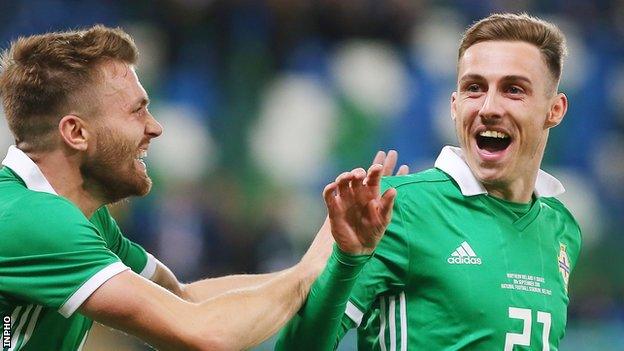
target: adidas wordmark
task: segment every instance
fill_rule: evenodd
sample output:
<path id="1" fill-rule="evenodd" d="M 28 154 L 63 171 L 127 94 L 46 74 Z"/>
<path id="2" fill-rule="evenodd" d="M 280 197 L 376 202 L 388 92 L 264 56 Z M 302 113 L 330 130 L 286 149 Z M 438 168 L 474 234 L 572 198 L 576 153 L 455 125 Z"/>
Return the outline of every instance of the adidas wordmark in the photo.
<path id="1" fill-rule="evenodd" d="M 481 265 L 482 263 L 481 258 L 477 257 L 476 253 L 465 240 L 451 255 L 447 260 L 448 263 L 453 264 Z"/>

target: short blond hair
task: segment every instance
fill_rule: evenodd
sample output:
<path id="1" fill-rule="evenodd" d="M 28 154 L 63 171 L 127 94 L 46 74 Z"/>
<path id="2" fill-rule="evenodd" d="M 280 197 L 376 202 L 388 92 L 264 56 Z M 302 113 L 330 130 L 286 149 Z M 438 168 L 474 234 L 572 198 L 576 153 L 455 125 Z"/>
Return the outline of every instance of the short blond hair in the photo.
<path id="1" fill-rule="evenodd" d="M 131 37 L 120 28 L 107 28 L 100 24 L 84 30 L 49 33 L 18 38 L 1 56 L 0 95 L 9 127 L 15 138 L 17 144 L 26 143 L 33 150 L 45 150 L 52 147 L 50 137 L 64 114 L 93 108 L 94 100 L 86 98 L 98 76 L 97 69 L 102 62 L 109 60 L 116 60 L 133 65 L 138 61 L 138 51 Z"/>

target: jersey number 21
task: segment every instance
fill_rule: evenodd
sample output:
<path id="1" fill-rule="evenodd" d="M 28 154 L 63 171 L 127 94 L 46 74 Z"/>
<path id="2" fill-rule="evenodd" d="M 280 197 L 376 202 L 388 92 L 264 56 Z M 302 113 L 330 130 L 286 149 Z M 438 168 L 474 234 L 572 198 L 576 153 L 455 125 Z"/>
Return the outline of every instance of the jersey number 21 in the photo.
<path id="1" fill-rule="evenodd" d="M 530 346 L 532 323 L 532 310 L 523 308 L 509 307 L 509 318 L 518 319 L 523 320 L 524 324 L 522 333 L 506 333 L 505 344 L 504 351 L 513 351 L 514 345 L 523 346 Z M 543 324 L 542 339 L 542 351 L 549 351 L 549 337 L 551 325 L 551 314 L 546 312 L 537 311 L 537 322 Z"/>

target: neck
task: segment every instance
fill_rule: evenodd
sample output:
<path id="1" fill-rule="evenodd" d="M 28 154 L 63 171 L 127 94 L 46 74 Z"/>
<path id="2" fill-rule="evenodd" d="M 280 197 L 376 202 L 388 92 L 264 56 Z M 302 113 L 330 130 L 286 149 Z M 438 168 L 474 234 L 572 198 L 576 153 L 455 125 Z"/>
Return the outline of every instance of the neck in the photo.
<path id="1" fill-rule="evenodd" d="M 530 202 L 533 192 L 533 188 L 525 189 L 520 185 L 516 190 L 512 187 L 502 188 L 484 184 L 485 187 L 489 195 L 508 201 L 518 203 L 526 203 Z"/>
<path id="2" fill-rule="evenodd" d="M 89 192 L 83 187 L 84 181 L 80 171 L 78 155 L 68 155 L 62 150 L 55 150 L 44 154 L 26 153 L 37 165 L 45 177 L 57 194 L 66 198 L 77 206 L 85 216 L 86 218 L 90 218 L 96 210 L 106 203 L 94 194 Z"/>
<path id="3" fill-rule="evenodd" d="M 512 202 L 521 203 L 526 203 L 530 202 L 534 191 L 538 170 L 537 168 L 535 171 L 528 173 L 523 177 L 519 177 L 509 182 L 491 183 L 483 184 L 489 195 Z"/>

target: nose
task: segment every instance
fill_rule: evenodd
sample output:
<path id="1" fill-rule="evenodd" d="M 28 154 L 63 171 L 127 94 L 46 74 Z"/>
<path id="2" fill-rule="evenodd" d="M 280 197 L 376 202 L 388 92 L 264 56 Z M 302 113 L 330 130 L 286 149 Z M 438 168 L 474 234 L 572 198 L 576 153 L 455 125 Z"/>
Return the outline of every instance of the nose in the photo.
<path id="1" fill-rule="evenodd" d="M 479 115 L 484 121 L 488 121 L 500 119 L 503 116 L 504 112 L 502 105 L 500 102 L 500 98 L 497 93 L 494 89 L 490 89 L 487 94 L 479 111 Z"/>
<path id="2" fill-rule="evenodd" d="M 155 138 L 161 135 L 163 131 L 163 127 L 162 126 L 154 117 L 151 113 L 148 113 L 148 116 L 145 130 L 146 134 L 150 136 L 150 138 Z"/>

